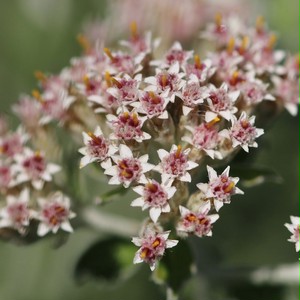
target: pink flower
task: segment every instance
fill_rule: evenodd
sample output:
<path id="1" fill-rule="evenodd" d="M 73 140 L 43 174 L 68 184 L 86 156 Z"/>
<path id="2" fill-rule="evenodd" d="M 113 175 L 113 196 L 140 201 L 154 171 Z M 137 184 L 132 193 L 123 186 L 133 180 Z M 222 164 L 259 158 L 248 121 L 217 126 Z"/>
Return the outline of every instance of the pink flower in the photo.
<path id="1" fill-rule="evenodd" d="M 208 123 L 202 123 L 199 125 L 194 127 L 190 126 L 186 126 L 186 129 L 191 132 L 191 135 L 185 136 L 182 137 L 182 140 L 187 142 L 195 147 L 196 149 L 204 151 L 205 153 L 213 159 L 215 158 L 220 159 L 222 158 L 220 151 L 218 151 L 219 142 L 221 141 L 221 137 L 219 134 L 217 128 L 213 125 L 221 120 L 217 117 Z"/>
<path id="2" fill-rule="evenodd" d="M 110 139 L 117 140 L 123 140 L 127 141 L 130 140 L 134 140 L 140 143 L 144 140 L 150 139 L 152 137 L 147 133 L 142 131 L 142 127 L 147 118 L 148 117 L 140 117 L 136 111 L 124 111 L 117 116 L 113 115 L 107 115 L 107 119 L 111 128 L 112 128 L 113 132 L 110 136 Z"/>
<path id="3" fill-rule="evenodd" d="M 109 180 L 109 184 L 117 185 L 122 184 L 126 189 L 130 185 L 136 183 L 147 183 L 147 180 L 144 174 L 145 173 L 151 170 L 154 166 L 148 163 L 147 162 L 149 156 L 146 154 L 138 158 L 134 158 L 132 152 L 129 147 L 123 144 L 119 145 L 119 154 L 121 155 L 117 155 L 111 156 L 116 165 L 112 165 L 109 160 L 105 166 L 103 166 L 105 169 L 104 175 L 105 174 L 113 177 Z"/>
<path id="4" fill-rule="evenodd" d="M 184 116 L 188 115 L 193 109 L 197 108 L 199 104 L 203 103 L 205 98 L 209 97 L 209 90 L 205 87 L 200 87 L 199 81 L 197 77 L 195 75 L 191 75 L 189 80 L 182 90 L 179 97 L 182 99 L 183 103 L 182 109 L 183 113 Z"/>
<path id="5" fill-rule="evenodd" d="M 17 154 L 23 153 L 22 152 L 24 148 L 24 143 L 27 138 L 27 135 L 21 132 L 21 129 L 16 132 L 8 134 L 3 137 L 0 137 L 0 154 L 4 155 L 8 157 L 13 157 Z"/>
<path id="6" fill-rule="evenodd" d="M 295 216 L 290 216 L 291 224 L 290 223 L 286 223 L 284 224 L 288 230 L 292 233 L 291 237 L 287 240 L 290 242 L 291 242 L 295 243 L 295 247 L 297 252 L 299 252 L 299 217 Z"/>
<path id="7" fill-rule="evenodd" d="M 40 206 L 40 211 L 36 217 L 40 222 L 38 228 L 38 232 L 37 232 L 39 236 L 44 236 L 50 231 L 55 234 L 60 228 L 65 231 L 70 232 L 74 232 L 70 224 L 69 219 L 75 218 L 75 214 L 70 209 L 70 199 L 64 195 L 60 192 L 56 192 L 48 197 L 47 199 L 41 198 L 37 200 Z"/>
<path id="8" fill-rule="evenodd" d="M 176 187 L 167 186 L 159 183 L 154 180 L 150 180 L 143 186 L 137 186 L 132 189 L 142 197 L 140 197 L 132 201 L 131 206 L 135 206 L 142 207 L 142 211 L 149 208 L 150 217 L 152 221 L 156 223 L 161 213 L 165 213 L 170 212 L 170 206 L 168 202 L 169 199 L 172 198 L 176 191 Z"/>
<path id="9" fill-rule="evenodd" d="M 219 218 L 219 214 L 208 215 L 210 204 L 208 203 L 200 207 L 198 211 L 196 212 L 191 211 L 183 206 L 179 206 L 181 217 L 179 221 L 176 228 L 179 235 L 183 236 L 187 236 L 189 234 L 193 234 L 199 237 L 208 236 L 212 236 L 212 224 Z"/>
<path id="10" fill-rule="evenodd" d="M 28 96 L 22 96 L 19 101 L 19 103 L 13 106 L 13 110 L 17 115 L 25 126 L 30 129 L 35 129 L 39 125 L 39 121 L 41 117 L 42 112 L 41 111 L 41 105 L 39 102 L 32 98 Z"/>
<path id="11" fill-rule="evenodd" d="M 202 63 L 199 56 L 195 54 L 194 59 L 194 63 L 192 64 L 189 63 L 184 66 L 185 71 L 188 76 L 195 75 L 199 81 L 199 82 L 203 83 L 204 82 L 211 77 L 215 73 L 216 69 L 216 68 L 212 66 L 212 61 L 209 59 L 205 59 Z"/>
<path id="12" fill-rule="evenodd" d="M 0 191 L 8 189 L 11 185 L 12 181 L 12 173 L 9 165 L 6 164 L 1 161 L 0 162 Z"/>
<path id="13" fill-rule="evenodd" d="M 222 207 L 224 203 L 230 203 L 231 196 L 237 194 L 244 194 L 236 185 L 240 178 L 234 177 L 230 177 L 229 174 L 230 167 L 229 166 L 224 170 L 222 174 L 218 176 L 215 170 L 208 165 L 207 168 L 209 179 L 209 183 L 207 184 L 200 183 L 196 185 L 205 195 L 206 198 L 210 198 L 213 200 L 214 206 L 217 211 Z"/>
<path id="14" fill-rule="evenodd" d="M 140 248 L 136 253 L 133 261 L 135 264 L 143 262 L 149 263 L 151 271 L 155 269 L 158 261 L 162 258 L 167 248 L 171 248 L 177 245 L 178 241 L 176 240 L 169 240 L 168 237 L 171 231 L 162 232 L 150 224 L 145 230 L 141 237 L 133 237 L 132 240 L 133 243 Z"/>
<path id="15" fill-rule="evenodd" d="M 166 92 L 167 92 L 167 96 L 170 98 L 170 102 L 174 102 L 175 101 L 175 97 L 185 84 L 184 80 L 182 80 L 184 73 L 179 73 L 179 63 L 175 62 L 168 70 L 164 70 L 156 69 L 156 75 L 145 78 L 145 82 L 149 84 L 144 90 L 147 91 L 151 91 L 159 93 Z"/>
<path id="16" fill-rule="evenodd" d="M 29 189 L 25 189 L 17 196 L 8 195 L 6 199 L 8 204 L 0 210 L 0 228 L 6 227 L 10 227 L 16 229 L 21 234 L 25 234 L 25 228 L 28 227 L 30 220 L 32 214 L 28 207 L 29 197 Z"/>
<path id="17" fill-rule="evenodd" d="M 259 146 L 255 140 L 264 133 L 264 129 L 256 128 L 254 125 L 255 120 L 255 116 L 248 117 L 246 113 L 243 111 L 238 121 L 235 116 L 232 120 L 232 127 L 228 130 L 226 129 L 221 132 L 220 131 L 220 135 L 230 139 L 234 148 L 240 146 L 247 152 L 249 151 L 249 147 L 257 148 Z"/>
<path id="18" fill-rule="evenodd" d="M 89 132 L 90 133 L 83 132 L 83 138 L 85 146 L 79 149 L 79 152 L 85 156 L 81 158 L 80 164 L 80 168 L 82 168 L 88 164 L 96 161 L 101 163 L 105 163 L 109 157 L 114 154 L 117 150 L 114 146 L 110 144 L 108 140 L 104 138 L 102 131 L 98 125 L 93 133 Z"/>
<path id="19" fill-rule="evenodd" d="M 209 109 L 210 110 L 206 112 L 205 117 L 206 122 L 209 122 L 216 118 L 219 115 L 226 119 L 226 120 L 230 120 L 233 116 L 238 110 L 234 105 L 235 102 L 239 96 L 240 92 L 238 91 L 229 91 L 227 84 L 222 84 L 220 88 L 217 88 L 211 84 L 210 89 L 209 97 L 207 99 Z"/>
<path id="20" fill-rule="evenodd" d="M 113 86 L 108 88 L 107 91 L 110 94 L 115 98 L 116 98 L 121 106 L 124 105 L 128 104 L 137 100 L 139 91 L 139 87 L 142 77 L 141 73 L 137 75 L 133 78 L 132 79 L 129 75 L 125 74 L 122 78 L 114 77 L 112 77 L 112 80 Z"/>
<path id="21" fill-rule="evenodd" d="M 160 149 L 157 151 L 161 162 L 155 169 L 162 174 L 162 184 L 170 184 L 176 179 L 185 182 L 191 182 L 191 175 L 187 171 L 197 167 L 198 165 L 197 163 L 188 160 L 188 155 L 191 149 L 187 149 L 183 150 L 181 145 L 173 145 L 171 148 L 170 153 L 163 149 Z"/>
<path id="22" fill-rule="evenodd" d="M 35 189 L 39 190 L 43 188 L 44 182 L 48 182 L 52 180 L 52 175 L 56 173 L 62 169 L 58 165 L 51 163 L 47 163 L 44 154 L 40 152 L 33 152 L 30 148 L 25 148 L 22 154 L 15 155 L 16 164 L 12 165 L 12 170 L 16 176 L 14 184 L 15 185 L 30 181 Z"/>
<path id="23" fill-rule="evenodd" d="M 168 98 L 167 97 L 165 92 L 159 95 L 152 91 L 148 91 L 150 92 L 144 92 L 140 94 L 139 101 L 138 101 L 131 104 L 137 111 L 138 112 L 142 114 L 146 114 L 148 119 L 150 119 L 154 117 L 156 117 L 160 119 L 167 119 L 168 117 L 168 113 L 166 109 L 167 104 L 168 104 L 170 99 Z"/>
<path id="24" fill-rule="evenodd" d="M 297 79 L 289 79 L 291 78 L 282 79 L 279 77 L 275 77 L 275 75 L 272 79 L 272 80 L 275 86 L 274 93 L 275 96 L 279 97 L 280 101 L 282 101 L 283 105 L 292 116 L 296 116 L 298 112 L 299 100 L 299 80 Z"/>

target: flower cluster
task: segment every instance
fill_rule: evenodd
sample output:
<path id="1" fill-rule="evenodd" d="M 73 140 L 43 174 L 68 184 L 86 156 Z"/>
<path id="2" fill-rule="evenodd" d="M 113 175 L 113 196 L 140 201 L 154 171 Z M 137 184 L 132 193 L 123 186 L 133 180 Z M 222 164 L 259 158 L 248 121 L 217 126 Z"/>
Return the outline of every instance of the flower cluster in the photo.
<path id="1" fill-rule="evenodd" d="M 268 31 L 262 18 L 258 19 L 255 27 L 248 27 L 237 18 L 227 17 L 218 14 L 202 33 L 201 37 L 211 40 L 217 48 L 203 59 L 199 57 L 199 49 L 185 50 L 178 41 L 157 57 L 158 40 L 152 40 L 150 33 L 142 34 L 138 31 L 136 23 L 131 24 L 131 38 L 121 42 L 123 48 L 116 50 L 91 46 L 83 35 L 79 38 L 86 52 L 80 57 L 73 58 L 69 66 L 56 75 L 49 75 L 38 72 L 39 89 L 33 91 L 31 96 L 23 96 L 14 108 L 32 138 L 39 139 L 38 126 L 48 131 L 54 121 L 69 130 L 78 142 L 78 135 L 82 134 L 84 144 L 78 147 L 81 154 L 80 169 L 94 163 L 107 176 L 109 185 L 119 185 L 132 190 L 139 195 L 130 205 L 149 211 L 149 217 L 142 227 L 140 237 L 133 238 L 133 243 L 139 247 L 133 263 L 147 262 L 152 271 L 164 254 L 166 248 L 174 247 L 178 241 L 167 238 L 176 234 L 183 238 L 190 235 L 201 237 L 212 235 L 213 224 L 219 217 L 218 213 L 222 206 L 231 202 L 231 196 L 243 193 L 237 185 L 239 178 L 230 176 L 228 163 L 241 149 L 248 152 L 250 147 L 258 147 L 257 138 L 263 134 L 263 129 L 255 127 L 255 118 L 262 106 L 269 103 L 279 108 L 284 107 L 293 115 L 297 114 L 298 98 L 299 58 L 289 57 L 284 51 L 274 49 L 276 38 L 274 33 Z M 40 190 L 44 183 L 52 180 L 52 176 L 58 169 L 51 164 L 47 164 L 43 152 L 34 152 L 24 147 L 20 136 L 1 137 L 1 151 L 5 157 L 1 163 L 0 183 L 5 191 L 17 186 L 21 196 L 7 195 L 8 204 L 2 211 L 2 225 L 19 229 L 27 226 L 31 217 L 40 220 L 38 234 L 43 235 L 49 231 L 56 232 L 60 226 L 65 231 L 72 231 L 69 221 L 74 215 L 70 210 L 69 198 L 56 192 L 46 199 L 36 200 L 40 207 L 39 213 L 34 213 L 28 201 L 28 191 L 23 189 L 23 185 Z M 204 182 L 201 172 L 206 167 L 208 174 L 208 182 Z M 224 171 L 218 175 L 215 165 L 223 166 Z"/>
<path id="2" fill-rule="evenodd" d="M 56 232 L 59 228 L 71 232 L 72 228 L 68 220 L 74 216 L 70 209 L 70 200 L 60 192 L 43 196 L 46 187 L 52 184 L 54 174 L 60 171 L 60 167 L 56 164 L 49 162 L 45 155 L 42 151 L 33 151 L 29 146 L 29 137 L 20 126 L 15 132 L 5 131 L 1 132 L 0 141 L 0 192 L 1 196 L 6 198 L 6 204 L 0 208 L 0 228 L 11 228 L 17 230 L 21 235 L 25 235 L 30 225 L 31 221 L 36 221 L 39 223 L 37 232 L 38 236 L 43 236 L 49 231 Z"/>

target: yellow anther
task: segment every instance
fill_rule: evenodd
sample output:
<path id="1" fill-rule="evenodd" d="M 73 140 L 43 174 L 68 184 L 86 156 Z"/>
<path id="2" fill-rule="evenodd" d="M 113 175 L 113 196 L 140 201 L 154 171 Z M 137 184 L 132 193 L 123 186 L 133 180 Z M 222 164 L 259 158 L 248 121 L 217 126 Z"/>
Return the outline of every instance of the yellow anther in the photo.
<path id="1" fill-rule="evenodd" d="M 205 127 L 210 128 L 215 124 L 217 123 L 221 120 L 218 116 L 216 117 L 212 120 L 205 125 L 207 126 Z"/>
<path id="2" fill-rule="evenodd" d="M 132 120 L 134 125 L 137 126 L 139 123 L 138 115 L 135 113 L 133 113 L 132 116 Z"/>
<path id="3" fill-rule="evenodd" d="M 263 16 L 258 16 L 256 20 L 256 29 L 257 33 L 262 33 L 264 30 L 265 24 L 265 20 Z"/>
<path id="4" fill-rule="evenodd" d="M 274 47 L 277 41 L 277 36 L 275 34 L 271 34 L 268 41 L 268 46 L 266 47 L 270 50 L 272 50 Z"/>
<path id="5" fill-rule="evenodd" d="M 45 82 L 47 79 L 46 75 L 42 72 L 38 70 L 34 72 L 34 75 L 36 79 L 42 82 Z"/>
<path id="6" fill-rule="evenodd" d="M 89 52 L 91 49 L 91 45 L 87 38 L 82 34 L 78 34 L 77 37 L 77 41 L 83 49 L 85 52 Z"/>
<path id="7" fill-rule="evenodd" d="M 107 87 L 111 87 L 112 85 L 112 78 L 109 72 L 107 71 L 106 71 L 104 76 L 107 86 Z"/>
<path id="8" fill-rule="evenodd" d="M 249 41 L 250 41 L 248 36 L 244 36 L 241 43 L 240 48 L 239 46 L 238 50 L 240 54 L 244 54 L 247 49 L 249 45 Z"/>
<path id="9" fill-rule="evenodd" d="M 175 155 L 177 158 L 179 157 L 182 151 L 182 146 L 180 145 L 178 145 L 177 148 Z"/>
<path id="10" fill-rule="evenodd" d="M 295 64 L 299 69 L 299 54 L 298 54 L 296 55 L 295 56 Z"/>
<path id="11" fill-rule="evenodd" d="M 38 90 L 34 89 L 31 93 L 33 97 L 37 100 L 42 103 L 43 102 L 44 102 L 40 93 Z"/>
<path id="12" fill-rule="evenodd" d="M 187 217 L 187 220 L 190 222 L 194 222 L 198 219 L 197 218 L 195 215 L 191 214 L 190 213 Z"/>
<path id="13" fill-rule="evenodd" d="M 222 24 L 222 14 L 220 13 L 216 13 L 215 18 L 215 23 L 217 27 L 220 27 Z"/>
<path id="14" fill-rule="evenodd" d="M 95 133 L 89 132 L 87 133 L 89 137 L 90 137 L 94 140 L 98 138 L 93 134 Z"/>
<path id="15" fill-rule="evenodd" d="M 194 55 L 194 62 L 195 66 L 197 69 L 201 69 L 201 60 L 199 55 Z"/>
<path id="16" fill-rule="evenodd" d="M 151 99 L 151 103 L 156 104 L 160 103 L 161 102 L 159 97 L 152 91 L 149 91 L 148 94 Z"/>
<path id="17" fill-rule="evenodd" d="M 230 55 L 232 53 L 235 47 L 235 39 L 232 37 L 231 37 L 228 42 L 227 47 L 227 51 Z"/>
<path id="18" fill-rule="evenodd" d="M 137 39 L 138 37 L 137 23 L 134 21 L 132 22 L 131 22 L 130 26 L 131 36 L 133 39 Z"/>
<path id="19" fill-rule="evenodd" d="M 156 185 L 152 183 L 147 183 L 145 186 L 147 190 L 148 190 L 154 193 L 156 192 L 158 188 L 157 185 Z"/>
<path id="20" fill-rule="evenodd" d="M 160 244 L 160 240 L 159 239 L 155 239 L 155 240 L 152 244 L 153 248 L 155 248 L 159 246 Z"/>
<path id="21" fill-rule="evenodd" d="M 230 182 L 230 183 L 224 190 L 224 192 L 228 193 L 232 191 L 232 190 L 235 186 L 234 182 Z"/>
<path id="22" fill-rule="evenodd" d="M 145 259 L 146 258 L 149 251 L 148 248 L 146 248 L 142 250 L 140 254 L 140 258 L 143 259 Z"/>
<path id="23" fill-rule="evenodd" d="M 36 150 L 38 151 L 35 151 L 34 155 L 36 156 L 34 157 L 41 157 L 41 153 L 40 150 Z"/>
<path id="24" fill-rule="evenodd" d="M 83 81 L 85 85 L 89 85 L 90 84 L 90 80 L 88 76 L 89 75 L 84 75 L 83 77 Z"/>
<path id="25" fill-rule="evenodd" d="M 161 83 L 162 87 L 166 87 L 168 80 L 168 75 L 166 74 L 162 74 L 161 79 Z"/>
<path id="26" fill-rule="evenodd" d="M 108 57 L 113 61 L 115 60 L 115 58 L 111 52 L 110 49 L 105 47 L 103 50 Z"/>
<path id="27" fill-rule="evenodd" d="M 119 88 L 119 89 L 122 88 L 122 84 L 116 79 L 112 77 L 111 78 L 111 82 Z"/>

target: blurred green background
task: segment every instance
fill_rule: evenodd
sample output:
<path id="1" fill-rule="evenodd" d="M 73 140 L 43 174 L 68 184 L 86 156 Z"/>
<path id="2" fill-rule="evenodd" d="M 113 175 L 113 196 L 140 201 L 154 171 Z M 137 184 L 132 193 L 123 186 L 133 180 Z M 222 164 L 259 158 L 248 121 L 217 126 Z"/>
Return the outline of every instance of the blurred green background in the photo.
<path id="1" fill-rule="evenodd" d="M 203 247 L 217 249 L 216 257 L 222 257 L 221 265 L 225 267 L 250 267 L 277 266 L 281 264 L 296 262 L 298 257 L 292 244 L 286 242 L 289 234 L 282 224 L 289 221 L 289 215 L 297 215 L 299 211 L 298 197 L 299 193 L 298 178 L 299 155 L 298 142 L 299 135 L 298 118 L 293 118 L 285 112 L 266 129 L 266 133 L 260 140 L 260 147 L 257 152 L 253 150 L 249 156 L 255 157 L 256 163 L 272 168 L 283 177 L 283 184 L 269 182 L 251 189 L 245 189 L 245 196 L 236 199 L 222 211 L 222 216 L 215 226 L 213 238 L 204 240 Z M 76 41 L 75 37 L 81 30 L 82 23 L 90 17 L 100 16 L 104 14 L 105 1 L 89 0 L 82 1 L 70 0 L 0 0 L 0 113 L 10 114 L 10 105 L 16 101 L 21 93 L 29 93 L 35 86 L 34 70 L 40 70 L 55 73 L 67 65 L 71 56 L 78 56 L 81 50 Z M 149 278 L 151 274 L 147 266 L 143 266 L 130 278 L 117 283 L 110 283 L 92 280 L 84 284 L 79 284 L 73 278 L 74 268 L 79 257 L 88 246 L 103 237 L 98 233 L 87 229 L 80 229 L 70 236 L 66 244 L 56 249 L 56 239 L 47 239 L 29 246 L 19 246 L 0 241 L 0 300 L 102 300 L 109 299 L 122 300 L 141 299 L 146 300 L 165 299 L 160 290 Z M 299 1 L 269 0 L 260 1 L 253 1 L 257 13 L 265 16 L 271 28 L 279 33 L 279 47 L 295 52 L 299 51 Z M 243 300 L 243 298 L 225 298 L 222 287 L 214 287 L 214 294 L 207 300 L 236 299 Z M 285 294 L 285 300 L 298 299 L 297 293 L 298 288 L 291 288 Z M 190 283 L 192 287 L 204 285 L 196 280 Z M 266 296 L 256 300 L 272 300 Z M 185 299 L 199 299 L 190 295 Z M 106 259 L 99 254 L 99 260 Z"/>

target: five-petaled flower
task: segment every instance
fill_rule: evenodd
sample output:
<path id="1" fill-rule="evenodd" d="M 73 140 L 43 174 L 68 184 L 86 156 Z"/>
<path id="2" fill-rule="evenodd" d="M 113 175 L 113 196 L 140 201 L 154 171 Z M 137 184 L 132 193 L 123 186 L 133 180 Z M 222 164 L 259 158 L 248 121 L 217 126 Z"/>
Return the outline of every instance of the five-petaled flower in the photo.
<path id="1" fill-rule="evenodd" d="M 143 261 L 149 264 L 152 271 L 156 268 L 157 262 L 161 259 L 164 254 L 166 248 L 171 248 L 177 245 L 178 241 L 176 240 L 169 240 L 168 238 L 170 231 L 163 232 L 150 224 L 147 227 L 141 237 L 133 237 L 132 240 L 133 243 L 140 248 L 136 253 L 133 261 L 135 264 L 143 262 Z"/>
<path id="2" fill-rule="evenodd" d="M 56 192 L 47 198 L 39 198 L 38 201 L 40 207 L 40 211 L 36 214 L 35 218 L 40 221 L 37 232 L 39 236 L 44 236 L 50 231 L 55 234 L 60 228 L 65 231 L 69 232 L 73 232 L 73 229 L 70 224 L 69 219 L 75 218 L 75 213 L 70 210 L 70 199 L 66 196 L 60 192 Z"/>
<path id="3" fill-rule="evenodd" d="M 231 196 L 237 194 L 244 194 L 236 185 L 239 180 L 239 177 L 230 177 L 229 174 L 230 167 L 229 166 L 224 170 L 222 174 L 218 176 L 216 171 L 211 167 L 207 166 L 208 175 L 209 179 L 209 184 L 200 183 L 196 186 L 204 193 L 206 198 L 211 199 L 213 203 L 215 208 L 217 211 L 222 207 L 224 203 L 230 203 Z"/>

